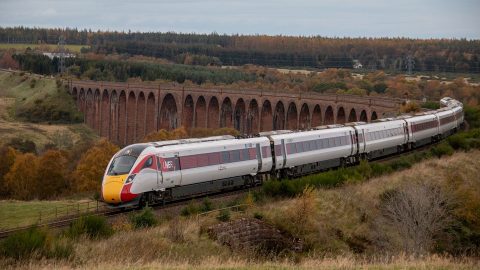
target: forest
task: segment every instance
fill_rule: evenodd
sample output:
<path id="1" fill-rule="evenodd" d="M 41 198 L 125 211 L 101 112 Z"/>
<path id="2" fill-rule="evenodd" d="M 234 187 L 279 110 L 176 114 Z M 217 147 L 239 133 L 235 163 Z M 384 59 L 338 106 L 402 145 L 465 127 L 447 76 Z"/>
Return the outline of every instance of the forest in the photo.
<path id="1" fill-rule="evenodd" d="M 407 59 L 412 59 L 412 72 L 435 72 L 480 73 L 480 41 L 461 39 L 433 39 L 429 40 L 398 38 L 330 38 L 318 36 L 284 36 L 212 34 L 143 32 L 108 32 L 87 30 L 13 27 L 0 28 L 0 43 L 39 43 L 56 44 L 61 34 L 65 37 L 68 44 L 88 45 L 90 49 L 84 48 L 83 52 L 136 55 L 142 55 L 165 59 L 182 64 L 215 65 L 235 66 L 249 64 L 276 67 L 329 68 L 353 68 L 354 63 L 360 63 L 363 69 L 372 70 L 385 70 L 391 72 L 404 72 L 408 70 Z"/>

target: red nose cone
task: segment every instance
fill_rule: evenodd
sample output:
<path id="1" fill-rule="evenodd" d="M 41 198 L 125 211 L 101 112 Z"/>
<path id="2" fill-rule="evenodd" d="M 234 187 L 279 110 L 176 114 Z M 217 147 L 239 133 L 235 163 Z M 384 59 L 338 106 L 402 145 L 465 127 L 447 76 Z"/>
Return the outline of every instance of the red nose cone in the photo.
<path id="1" fill-rule="evenodd" d="M 138 194 L 134 194 L 130 192 L 130 190 L 132 185 L 131 183 L 123 186 L 121 193 L 121 200 L 122 202 L 126 202 L 130 201 L 134 199 L 138 196 Z"/>

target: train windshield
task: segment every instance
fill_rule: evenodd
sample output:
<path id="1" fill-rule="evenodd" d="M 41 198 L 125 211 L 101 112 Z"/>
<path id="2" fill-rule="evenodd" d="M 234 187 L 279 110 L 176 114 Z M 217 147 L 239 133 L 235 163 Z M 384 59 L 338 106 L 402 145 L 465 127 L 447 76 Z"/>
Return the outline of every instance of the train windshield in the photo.
<path id="1" fill-rule="evenodd" d="M 129 173 L 135 162 L 137 158 L 138 157 L 126 155 L 124 156 L 120 156 L 114 159 L 111 164 L 108 170 L 107 175 L 121 175 Z"/>

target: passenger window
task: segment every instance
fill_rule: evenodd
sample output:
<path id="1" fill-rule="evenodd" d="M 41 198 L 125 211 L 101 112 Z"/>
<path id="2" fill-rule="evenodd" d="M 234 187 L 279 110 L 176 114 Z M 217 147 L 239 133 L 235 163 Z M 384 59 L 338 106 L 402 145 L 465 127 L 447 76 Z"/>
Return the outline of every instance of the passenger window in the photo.
<path id="1" fill-rule="evenodd" d="M 335 147 L 335 139 L 333 138 L 329 138 L 328 141 L 329 147 Z"/>
<path id="2" fill-rule="evenodd" d="M 209 165 L 216 165 L 220 164 L 220 154 L 217 152 L 213 153 L 209 153 L 208 155 L 208 159 Z"/>
<path id="3" fill-rule="evenodd" d="M 341 146 L 346 145 L 346 140 L 345 136 L 341 136 L 343 137 L 340 137 L 340 145 L 343 145 Z"/>
<path id="4" fill-rule="evenodd" d="M 297 153 L 301 153 L 304 152 L 303 145 L 303 143 L 301 142 L 297 143 L 296 142 Z"/>
<path id="5" fill-rule="evenodd" d="M 236 162 L 240 161 L 240 150 L 233 150 L 231 151 L 230 152 L 230 161 L 232 162 Z"/>
<path id="6" fill-rule="evenodd" d="M 310 150 L 317 150 L 317 148 L 316 141 L 314 140 L 312 141 L 310 141 Z"/>
<path id="7" fill-rule="evenodd" d="M 335 140 L 335 146 L 340 146 L 341 144 L 341 139 L 338 137 L 336 137 Z"/>
<path id="8" fill-rule="evenodd" d="M 303 145 L 304 151 L 310 151 L 309 142 L 307 141 L 308 142 L 303 142 Z"/>
<path id="9" fill-rule="evenodd" d="M 197 163 L 198 167 L 202 167 L 210 165 L 209 164 L 208 154 L 201 154 L 197 155 Z"/>
<path id="10" fill-rule="evenodd" d="M 250 160 L 249 159 L 249 155 L 248 148 L 244 148 L 246 149 L 242 149 L 242 161 Z"/>
<path id="11" fill-rule="evenodd" d="M 223 164 L 231 162 L 230 161 L 230 156 L 229 151 L 223 151 L 222 154 L 222 162 Z"/>

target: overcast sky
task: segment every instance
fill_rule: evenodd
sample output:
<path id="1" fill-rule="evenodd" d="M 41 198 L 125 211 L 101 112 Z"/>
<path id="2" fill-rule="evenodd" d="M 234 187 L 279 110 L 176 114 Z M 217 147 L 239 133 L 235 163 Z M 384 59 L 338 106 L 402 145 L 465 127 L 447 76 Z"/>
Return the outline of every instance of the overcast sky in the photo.
<path id="1" fill-rule="evenodd" d="M 297 35 L 317 35 L 333 37 L 391 37 L 432 38 L 459 38 L 480 39 L 480 0 L 289 0 L 127 0 L 0 0 L 0 26 L 74 27 L 96 30 L 169 31 L 182 32 L 242 34 Z"/>

